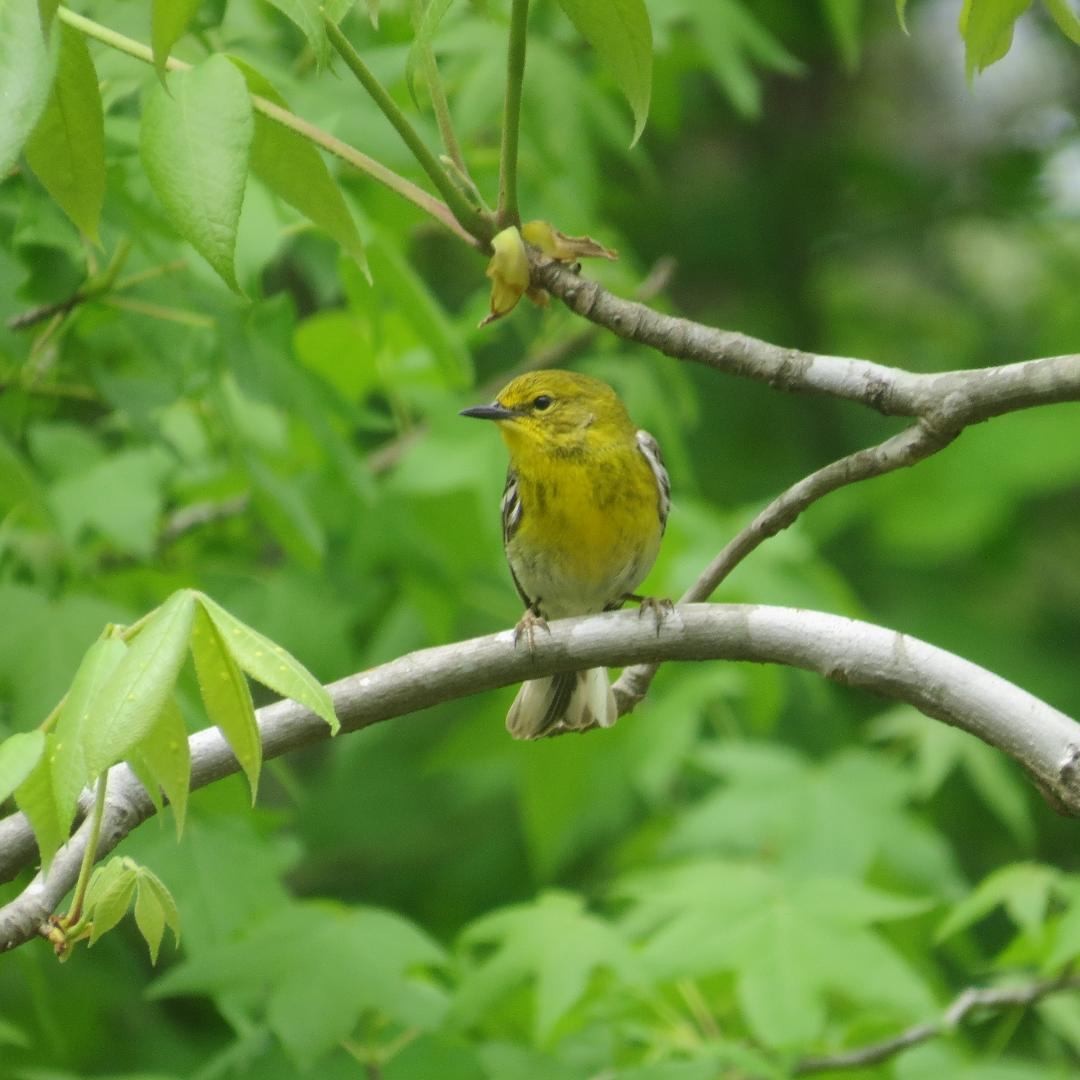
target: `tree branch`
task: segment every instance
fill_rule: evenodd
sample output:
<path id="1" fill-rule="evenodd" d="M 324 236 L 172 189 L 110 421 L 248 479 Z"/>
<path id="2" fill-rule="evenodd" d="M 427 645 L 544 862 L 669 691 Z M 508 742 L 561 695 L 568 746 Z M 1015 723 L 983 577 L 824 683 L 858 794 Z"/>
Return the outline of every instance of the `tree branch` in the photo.
<path id="1" fill-rule="evenodd" d="M 959 994 L 937 1020 L 913 1026 L 893 1037 L 855 1049 L 831 1054 L 804 1058 L 793 1066 L 791 1074 L 797 1076 L 842 1069 L 857 1069 L 880 1063 L 913 1046 L 950 1032 L 964 1022 L 973 1010 L 987 1008 L 1027 1007 L 1058 991 L 1080 989 L 1080 978 L 1069 970 L 1058 976 L 1017 986 L 984 989 L 971 986 Z"/>
<path id="2" fill-rule="evenodd" d="M 548 633 L 537 635 L 533 651 L 515 647 L 513 630 L 412 653 L 329 686 L 344 731 L 352 731 L 457 698 L 560 671 L 670 660 L 734 660 L 787 664 L 910 703 L 928 715 L 966 730 L 1015 758 L 1060 807 L 1080 816 L 1080 725 L 1057 710 L 991 672 L 925 642 L 867 623 L 813 611 L 753 605 L 693 605 L 677 608 L 660 627 L 632 610 L 551 622 Z M 0 911 L 0 953 L 30 940 L 74 883 L 87 838 L 86 822 L 58 853 L 46 877 L 38 876 L 21 895 Z M 155 811 L 148 795 L 125 764 L 111 769 L 98 859 Z M 257 711 L 266 759 L 329 737 L 325 722 L 287 699 Z M 239 765 L 218 729 L 206 729 L 190 737 L 193 790 L 237 771 Z M 25 854 L 25 819 L 17 814 L 0 824 L 0 880 L 9 880 L 26 862 L 11 857 L 6 845 Z"/>
<path id="3" fill-rule="evenodd" d="M 690 320 L 656 312 L 642 303 L 619 298 L 534 249 L 530 253 L 534 284 L 561 298 L 572 311 L 626 339 L 653 347 L 668 356 L 709 366 L 719 371 L 761 381 L 784 391 L 825 394 L 863 404 L 883 414 L 921 418 L 930 426 L 952 431 L 1008 412 L 1037 405 L 1080 400 L 1080 355 L 1072 354 L 988 368 L 929 374 L 916 373 L 864 360 L 816 354 L 771 344 L 741 333 L 713 328 Z"/>
<path id="4" fill-rule="evenodd" d="M 680 604 L 706 601 L 736 566 L 766 540 L 791 525 L 810 504 L 841 487 L 912 465 L 944 448 L 956 437 L 957 432 L 942 432 L 917 423 L 876 446 L 860 450 L 835 461 L 801 479 L 772 501 L 723 548 L 680 600 Z M 627 667 L 613 685 L 620 715 L 631 711 L 645 696 L 659 668 L 659 663 Z"/>

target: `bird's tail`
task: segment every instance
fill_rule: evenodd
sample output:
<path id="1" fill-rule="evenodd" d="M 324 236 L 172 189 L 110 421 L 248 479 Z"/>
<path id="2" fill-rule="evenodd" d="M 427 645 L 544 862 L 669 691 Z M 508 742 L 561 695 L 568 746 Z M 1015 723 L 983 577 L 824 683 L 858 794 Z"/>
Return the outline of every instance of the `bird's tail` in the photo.
<path id="1" fill-rule="evenodd" d="M 611 727 L 617 719 L 617 707 L 605 667 L 585 671 L 562 673 L 526 682 L 521 687 L 509 711 L 506 721 L 507 729 L 514 738 L 526 740 L 539 738 L 563 730 L 584 730 L 594 726 Z"/>

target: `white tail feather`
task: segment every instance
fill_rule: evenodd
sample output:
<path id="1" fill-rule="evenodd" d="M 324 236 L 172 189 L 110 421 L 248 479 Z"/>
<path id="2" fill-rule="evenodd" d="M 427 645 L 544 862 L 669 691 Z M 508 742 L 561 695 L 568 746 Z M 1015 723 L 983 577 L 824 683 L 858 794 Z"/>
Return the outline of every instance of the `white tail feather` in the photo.
<path id="1" fill-rule="evenodd" d="M 537 739 L 558 731 L 585 730 L 594 726 L 611 727 L 617 719 L 617 707 L 605 667 L 567 673 L 528 681 L 522 685 L 508 713 L 506 723 L 508 731 L 515 739 Z"/>

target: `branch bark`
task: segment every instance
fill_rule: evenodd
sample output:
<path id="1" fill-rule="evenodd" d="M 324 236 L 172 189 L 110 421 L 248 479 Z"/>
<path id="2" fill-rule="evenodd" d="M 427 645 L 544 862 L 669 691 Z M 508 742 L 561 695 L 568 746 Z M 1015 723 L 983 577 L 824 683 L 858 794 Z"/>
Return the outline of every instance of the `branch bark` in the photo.
<path id="1" fill-rule="evenodd" d="M 574 312 L 625 339 L 654 348 L 670 357 L 703 364 L 719 371 L 756 380 L 785 391 L 824 394 L 863 404 L 886 415 L 919 417 L 928 425 L 947 432 L 1009 412 L 1037 405 L 1080 400 L 1080 353 L 994 367 L 932 374 L 915 373 L 859 359 L 817 354 L 775 345 L 741 333 L 713 328 L 690 320 L 656 312 L 644 304 L 614 296 L 597 283 L 579 276 L 572 269 L 533 250 L 530 254 L 534 282 L 559 298 Z"/>
<path id="2" fill-rule="evenodd" d="M 627 611 L 552 622 L 549 633 L 537 635 L 533 651 L 515 648 L 513 630 L 419 651 L 332 684 L 329 688 L 344 731 L 353 731 L 452 699 L 560 671 L 668 660 L 731 660 L 779 663 L 814 671 L 831 680 L 909 702 L 927 714 L 968 731 L 1016 759 L 1061 808 L 1080 816 L 1080 724 L 994 673 L 912 637 L 863 622 L 819 612 L 769 606 L 693 604 L 677 608 L 658 629 L 653 619 Z M 47 876 L 38 875 L 19 897 L 0 910 L 0 953 L 30 940 L 73 885 L 88 835 L 85 823 L 57 855 Z M 155 811 L 148 795 L 125 764 L 111 771 L 98 859 Z M 329 737 L 325 723 L 287 699 L 258 711 L 266 759 Z M 198 789 L 240 768 L 217 729 L 206 729 L 191 736 L 192 787 Z M 0 839 L 25 855 L 26 822 L 18 814 L 0 824 Z M 26 864 L 0 849 L 0 880 L 8 880 Z"/>

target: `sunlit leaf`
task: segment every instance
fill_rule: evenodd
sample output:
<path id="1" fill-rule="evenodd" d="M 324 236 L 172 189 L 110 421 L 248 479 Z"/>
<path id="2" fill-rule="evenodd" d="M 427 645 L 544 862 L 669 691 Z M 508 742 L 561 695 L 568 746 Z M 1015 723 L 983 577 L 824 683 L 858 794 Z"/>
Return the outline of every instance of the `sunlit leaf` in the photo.
<path id="1" fill-rule="evenodd" d="M 1076 44 L 1080 44 L 1080 16 L 1069 4 L 1069 0 L 1043 0 L 1044 4 L 1062 33 Z"/>
<path id="2" fill-rule="evenodd" d="M 175 942 L 179 943 L 179 915 L 171 895 L 161 880 L 145 867 L 139 866 L 136 877 L 136 897 L 134 911 L 137 926 L 147 944 L 152 964 L 156 965 L 163 934 L 166 926 L 172 930 Z"/>
<path id="3" fill-rule="evenodd" d="M 169 73 L 166 88 L 158 84 L 151 88 L 145 100 L 141 128 L 141 156 L 151 184 L 176 230 L 197 249 L 230 287 L 239 292 L 234 265 L 236 238 L 254 128 L 250 98 L 240 72 L 222 55 L 214 55 L 189 71 Z"/>
<path id="4" fill-rule="evenodd" d="M 45 736 L 40 730 L 17 733 L 0 742 L 0 802 L 6 800 L 19 785 L 24 781 L 40 760 L 45 750 Z"/>
<path id="5" fill-rule="evenodd" d="M 146 771 L 152 784 L 164 792 L 173 809 L 178 839 L 184 827 L 191 772 L 191 760 L 187 733 L 180 710 L 174 698 L 168 698 L 154 724 L 131 753 L 138 755 L 139 762 Z"/>
<path id="6" fill-rule="evenodd" d="M 15 162 L 47 103 L 55 68 L 55 52 L 50 49 L 42 33 L 42 22 L 37 0 L 4 0 L 0 5 L 0 97 L 4 110 L 4 122 L 0 124 L 0 178 L 4 178 Z"/>
<path id="7" fill-rule="evenodd" d="M 98 238 L 98 228 L 105 192 L 104 120 L 97 76 L 83 35 L 65 24 L 59 27 L 59 51 L 56 74 L 48 101 L 25 147 L 27 160 L 43 185 L 79 229 L 96 242 Z"/>
<path id="8" fill-rule="evenodd" d="M 191 592 L 185 590 L 176 593 L 151 615 L 90 705 L 82 730 L 88 770 L 94 776 L 125 756 L 154 726 L 172 693 L 175 682 L 186 655 L 194 616 L 195 602 Z"/>
<path id="9" fill-rule="evenodd" d="M 966 70 L 969 79 L 1006 55 L 1011 47 L 1015 22 L 1031 5 L 1032 0 L 965 0 L 959 19 L 960 31 L 966 46 Z"/>
<path id="10" fill-rule="evenodd" d="M 200 605 L 196 614 L 191 641 L 191 648 L 204 705 L 210 719 L 224 735 L 246 775 L 254 802 L 262 759 L 262 747 L 248 684 L 225 642 L 218 626 L 208 615 L 204 606 Z"/>
<path id="11" fill-rule="evenodd" d="M 92 920 L 93 926 L 89 941 L 91 946 L 120 922 L 129 908 L 136 885 L 138 868 L 129 858 L 116 857 L 93 870 L 85 901 L 86 916 Z"/>
<path id="12" fill-rule="evenodd" d="M 207 596 L 200 594 L 199 601 L 219 632 L 222 640 L 237 663 L 249 676 L 283 696 L 302 704 L 325 720 L 335 734 L 340 727 L 329 695 L 309 671 L 284 649 L 242 622 Z"/>

